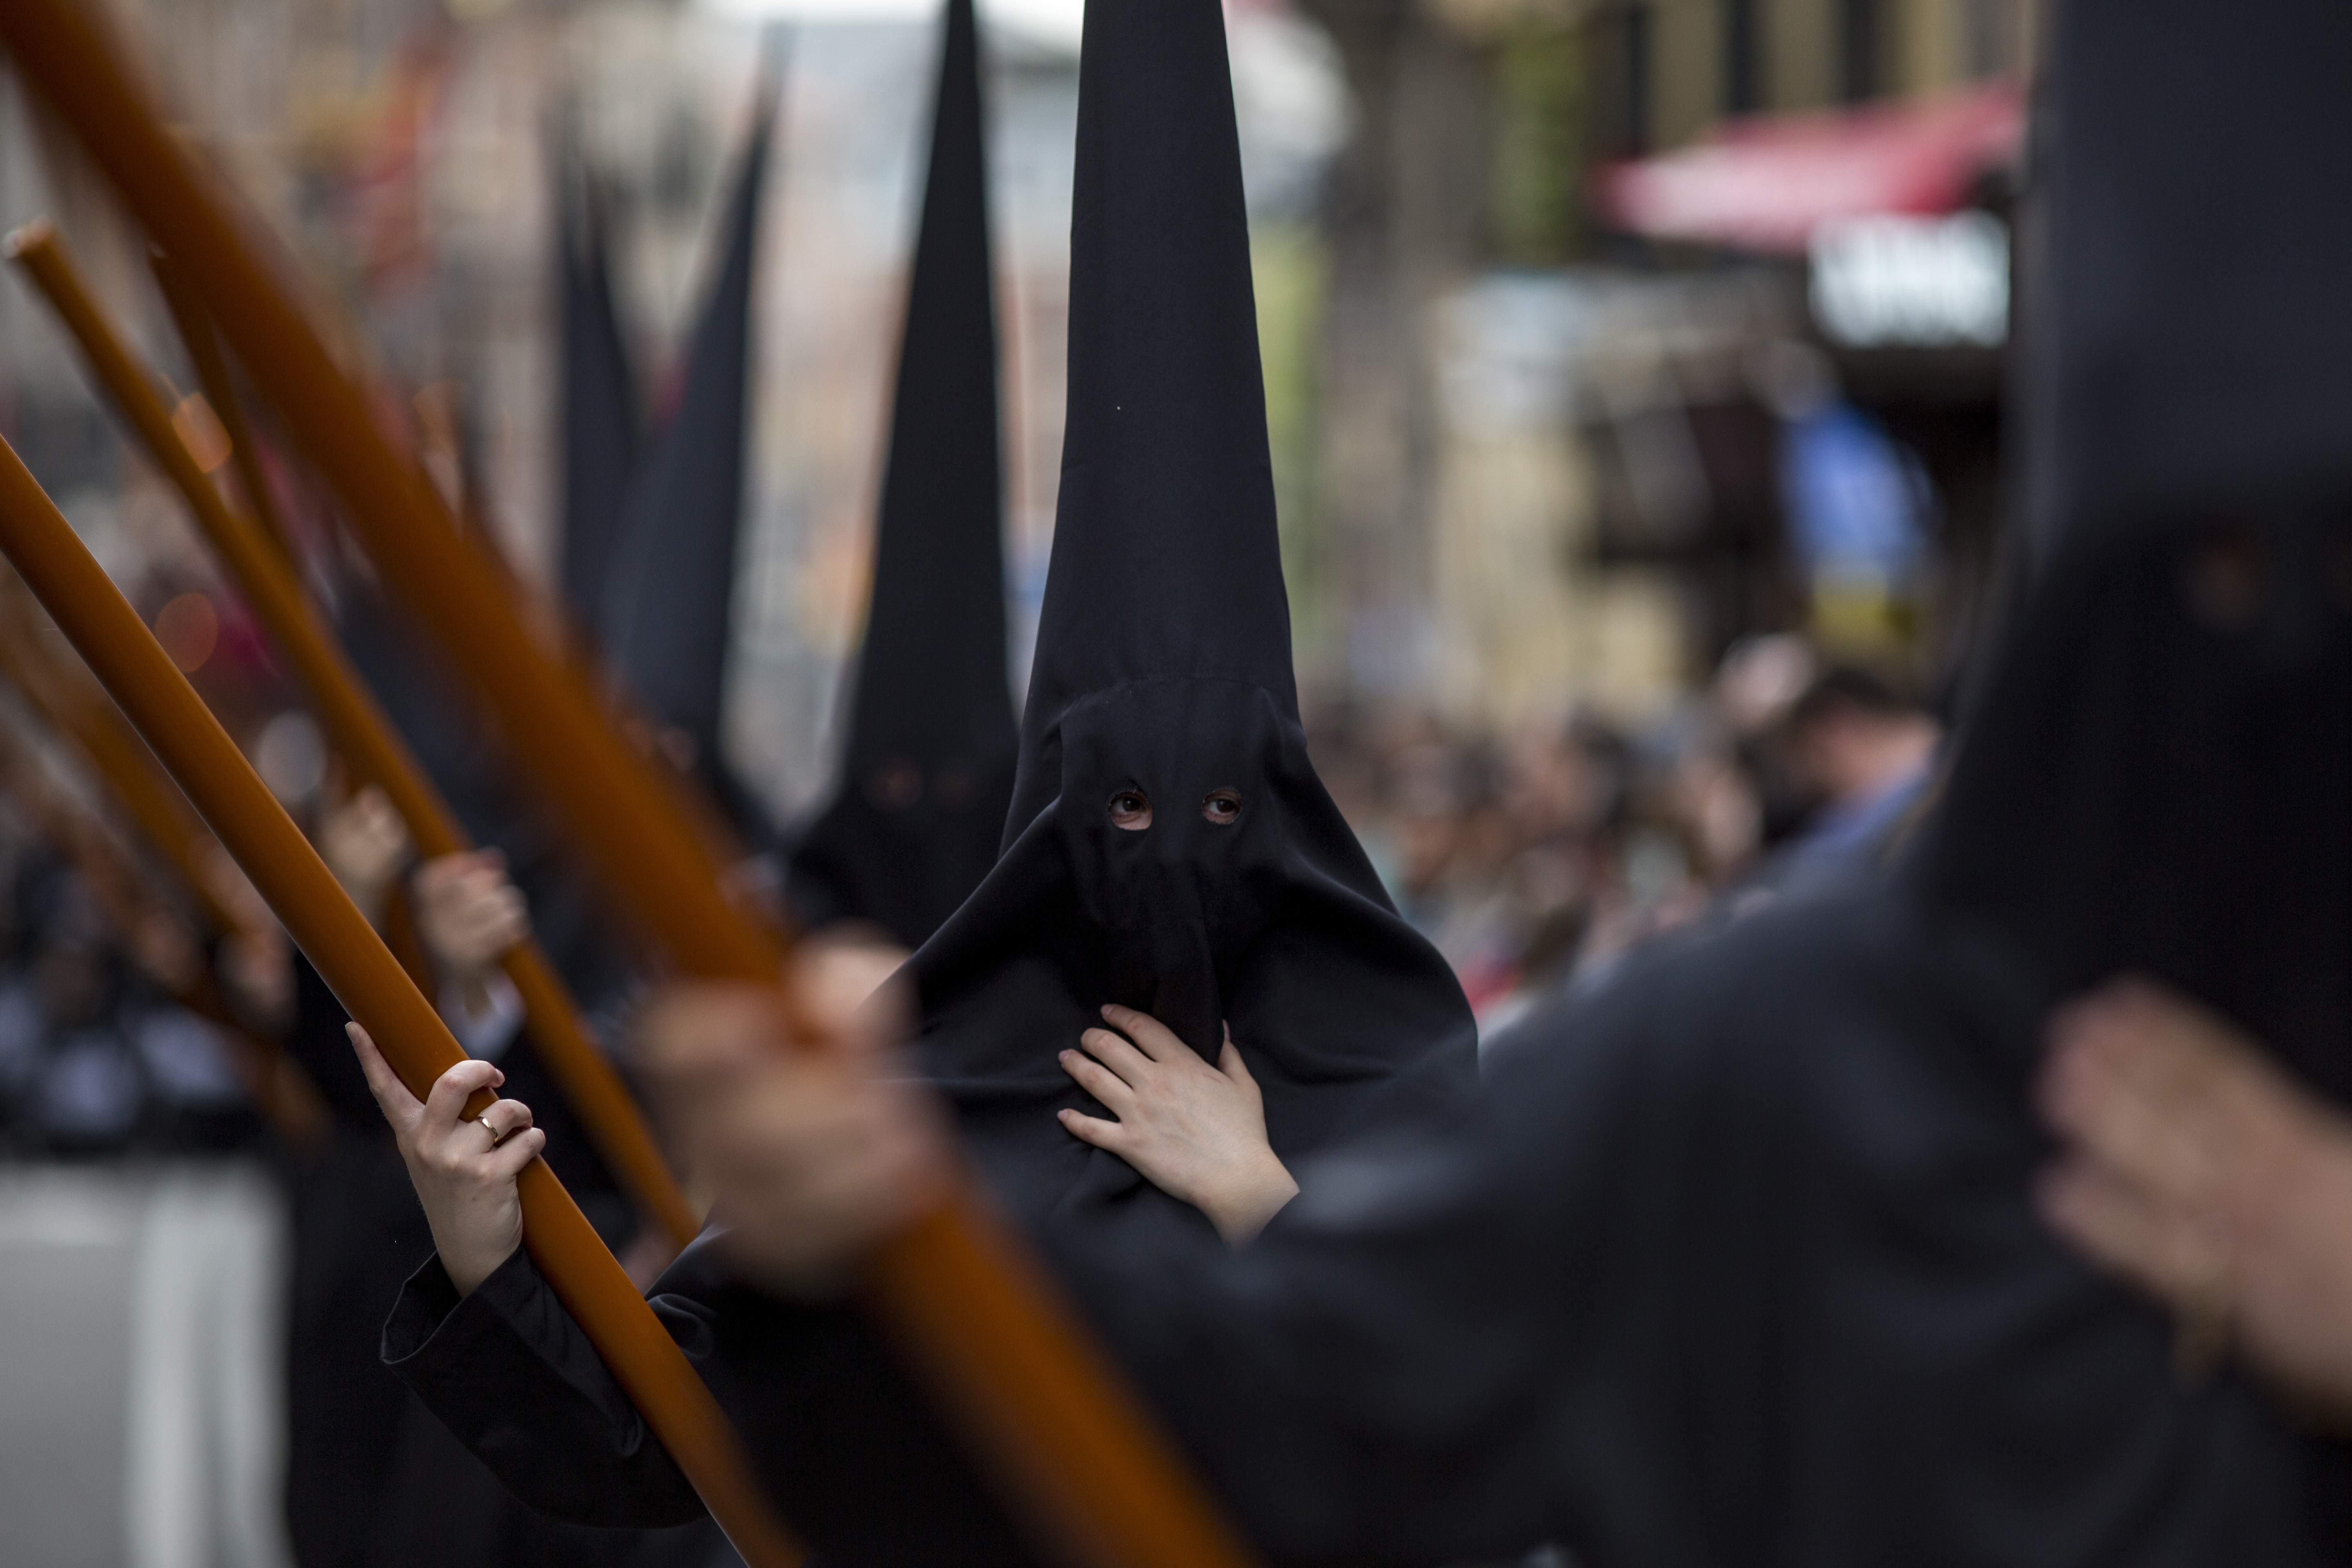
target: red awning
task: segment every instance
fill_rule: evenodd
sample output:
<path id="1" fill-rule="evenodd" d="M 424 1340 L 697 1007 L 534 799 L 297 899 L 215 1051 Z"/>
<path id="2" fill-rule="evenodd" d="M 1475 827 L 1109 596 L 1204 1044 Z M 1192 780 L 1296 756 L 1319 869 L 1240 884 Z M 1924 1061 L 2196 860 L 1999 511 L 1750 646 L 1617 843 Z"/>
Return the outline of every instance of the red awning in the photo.
<path id="1" fill-rule="evenodd" d="M 1961 206 L 1984 172 L 2016 162 L 2023 140 L 2023 94 L 2014 83 L 2000 82 L 1959 94 L 1916 102 L 1878 104 L 1843 111 L 1754 118 L 1727 123 L 1696 144 L 1666 154 L 1609 165 L 1597 174 L 1594 199 L 1601 216 L 1613 226 L 1656 238 L 1696 241 L 1771 252 L 1803 252 L 1816 226 L 1829 220 L 1877 214 L 1940 214 Z"/>

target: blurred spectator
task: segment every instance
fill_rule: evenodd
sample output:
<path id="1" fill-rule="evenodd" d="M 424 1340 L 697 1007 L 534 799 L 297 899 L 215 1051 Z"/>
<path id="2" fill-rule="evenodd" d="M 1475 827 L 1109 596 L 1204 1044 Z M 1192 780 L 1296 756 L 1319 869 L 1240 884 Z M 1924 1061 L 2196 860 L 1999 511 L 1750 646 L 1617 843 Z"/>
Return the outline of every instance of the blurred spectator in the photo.
<path id="1" fill-rule="evenodd" d="M 1802 890 L 1866 864 L 1923 803 L 1942 735 L 1937 720 L 1881 678 L 1857 667 L 1824 667 L 1803 637 L 1772 633 L 1735 645 L 1712 682 L 1672 711 L 1639 728 L 1622 729 L 1589 712 L 1524 725 L 1505 739 L 1450 731 L 1427 711 L 1331 701 L 1310 710 L 1310 742 L 1318 767 L 1404 915 L 1449 960 L 1487 1032 L 1563 984 L 1596 984 L 1631 949 L 1718 910 L 1736 914 L 1749 898 Z"/>
<path id="2" fill-rule="evenodd" d="M 1943 734 L 1934 715 L 1896 692 L 1886 681 L 1859 668 L 1839 667 L 1822 674 L 1792 707 L 1785 724 L 1789 757 L 1798 784 L 1817 804 L 1806 826 L 1760 873 L 1759 883 L 1783 894 L 1808 890 L 1868 864 L 1924 800 Z"/>

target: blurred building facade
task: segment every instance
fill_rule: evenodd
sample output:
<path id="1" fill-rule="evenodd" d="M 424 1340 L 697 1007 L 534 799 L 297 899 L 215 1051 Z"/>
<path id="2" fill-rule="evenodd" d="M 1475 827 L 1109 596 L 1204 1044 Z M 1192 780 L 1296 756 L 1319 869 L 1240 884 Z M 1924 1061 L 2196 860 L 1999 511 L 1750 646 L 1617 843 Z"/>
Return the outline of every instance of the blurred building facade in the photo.
<path id="1" fill-rule="evenodd" d="M 1273 447 L 1302 677 L 1311 693 L 1425 709 L 1465 729 L 1502 730 L 1591 707 L 1629 718 L 1668 709 L 1741 637 L 1805 628 L 1930 673 L 1971 622 L 1997 515 L 2008 226 L 2038 0 L 1230 0 L 1228 15 L 1250 192 Z M 787 811 L 822 790 L 838 665 L 856 639 L 933 37 L 928 7 L 873 0 L 864 19 L 780 0 L 116 0 L 205 150 L 289 246 L 289 264 L 383 377 L 394 417 L 532 580 L 544 580 L 554 509 L 550 137 L 569 126 L 610 194 L 622 310 L 641 370 L 660 387 L 697 293 L 729 159 L 744 136 L 759 29 L 788 25 L 793 43 L 761 265 L 752 497 L 730 721 L 740 763 Z M 1079 5 L 988 7 L 1018 629 L 1040 592 L 1058 477 L 1068 170 Z M 0 416 L 98 540 L 128 530 L 119 558 L 173 552 L 179 524 L 108 434 L 47 323 L 16 289 L 0 289 Z M 0 219 L 55 212 L 119 310 L 167 366 L 175 359 L 128 230 L 0 76 Z M 1861 178 L 1860 205 L 1822 208 L 1822 190 Z"/>

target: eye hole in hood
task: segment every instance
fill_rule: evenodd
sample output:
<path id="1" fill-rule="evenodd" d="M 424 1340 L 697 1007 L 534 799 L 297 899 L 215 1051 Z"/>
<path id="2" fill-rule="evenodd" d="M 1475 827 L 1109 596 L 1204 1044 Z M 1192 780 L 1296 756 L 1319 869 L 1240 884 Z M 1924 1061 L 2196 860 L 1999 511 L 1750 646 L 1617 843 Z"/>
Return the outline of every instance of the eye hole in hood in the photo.
<path id="1" fill-rule="evenodd" d="M 1129 785 L 1112 791 L 1107 808 L 1112 826 L 1125 831 L 1139 832 L 1149 828 L 1152 821 L 1152 807 L 1149 797 L 1140 790 Z"/>

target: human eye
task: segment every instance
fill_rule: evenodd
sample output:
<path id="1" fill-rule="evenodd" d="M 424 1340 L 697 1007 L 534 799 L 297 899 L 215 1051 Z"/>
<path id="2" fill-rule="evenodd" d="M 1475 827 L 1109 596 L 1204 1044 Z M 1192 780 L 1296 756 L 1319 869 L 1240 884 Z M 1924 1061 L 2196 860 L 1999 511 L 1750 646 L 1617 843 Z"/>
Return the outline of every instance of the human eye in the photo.
<path id="1" fill-rule="evenodd" d="M 1150 826 L 1152 817 L 1151 805 L 1144 792 L 1132 786 L 1123 786 L 1113 792 L 1108 804 L 1108 814 L 1114 826 L 1123 830 L 1139 831 Z"/>

